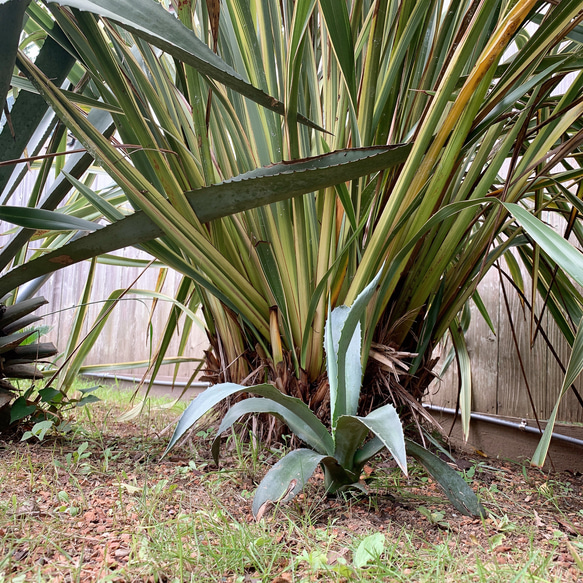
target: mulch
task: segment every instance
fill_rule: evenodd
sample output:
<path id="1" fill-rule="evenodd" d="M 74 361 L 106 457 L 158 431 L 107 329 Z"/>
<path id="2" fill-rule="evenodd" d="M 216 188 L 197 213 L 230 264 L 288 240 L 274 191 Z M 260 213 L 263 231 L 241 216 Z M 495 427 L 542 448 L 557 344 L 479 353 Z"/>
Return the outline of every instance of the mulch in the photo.
<path id="1" fill-rule="evenodd" d="M 268 457 L 263 463 L 242 465 L 236 451 L 223 451 L 222 473 L 214 471 L 208 441 L 188 443 L 159 461 L 168 437 L 158 438 L 157 429 L 149 432 L 139 421 L 111 424 L 102 435 L 80 433 L 71 438 L 51 438 L 41 443 L 24 443 L 0 437 L 0 558 L 0 580 L 25 574 L 22 580 L 81 581 L 173 580 L 149 574 L 147 569 L 130 570 L 133 560 L 137 566 L 135 538 L 136 528 L 147 531 L 160 524 L 171 525 L 185 512 L 210 511 L 219 499 L 222 511 L 235 523 L 252 523 L 251 494 L 265 469 L 276 459 Z M 415 467 L 409 480 L 400 476 L 391 460 L 383 458 L 367 470 L 371 494 L 334 499 L 322 496 L 322 476 L 316 474 L 308 488 L 292 503 L 289 514 L 303 524 L 308 515 L 310 528 L 327 530 L 333 539 L 332 550 L 340 556 L 346 555 L 354 537 L 378 531 L 393 535 L 404 530 L 420 553 L 434 545 L 447 544 L 457 557 L 477 556 L 484 563 L 494 561 L 498 564 L 525 561 L 534 548 L 552 557 L 552 572 L 557 581 L 582 581 L 581 561 L 583 542 L 583 475 L 576 473 L 551 474 L 512 463 L 465 454 L 457 459 L 460 466 L 472 477 L 472 485 L 491 515 L 485 520 L 458 515 L 446 501 L 435 483 Z M 265 518 L 276 537 L 286 536 L 275 527 L 283 517 L 273 512 Z M 272 581 L 292 580 L 286 565 L 279 565 Z M 90 457 L 74 460 L 81 443 L 88 441 Z M 404 563 L 404 569 L 415 569 L 415 557 Z M 143 500 L 144 485 L 150 485 L 149 494 L 153 499 Z M 231 581 L 229 573 L 221 573 L 214 580 Z"/>

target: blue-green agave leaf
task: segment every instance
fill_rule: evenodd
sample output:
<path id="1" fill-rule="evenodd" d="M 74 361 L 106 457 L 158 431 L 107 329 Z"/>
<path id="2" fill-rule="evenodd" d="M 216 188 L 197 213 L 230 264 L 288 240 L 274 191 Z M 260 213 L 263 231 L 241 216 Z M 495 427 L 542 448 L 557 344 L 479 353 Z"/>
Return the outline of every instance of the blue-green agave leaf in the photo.
<path id="1" fill-rule="evenodd" d="M 376 436 L 370 440 L 363 445 L 355 454 L 354 459 L 354 466 L 362 468 L 366 462 L 379 453 L 385 446 L 383 442 Z"/>
<path id="2" fill-rule="evenodd" d="M 354 462 L 356 453 L 366 438 L 369 432 L 369 428 L 361 422 L 358 417 L 344 415 L 339 417 L 334 433 L 335 447 L 334 456 L 343 467 L 349 470 L 359 471 L 360 469 Z"/>
<path id="3" fill-rule="evenodd" d="M 48 128 L 50 121 L 49 104 L 39 95 L 27 92 L 22 90 L 18 95 L 10 110 L 10 123 L 5 124 L 0 134 L 0 161 L 9 161 L 18 159 L 26 151 L 31 155 L 36 155 L 40 150 L 43 141 L 41 137 Z M 35 66 L 57 86 L 61 85 L 67 77 L 75 62 L 75 57 L 62 47 L 62 46 L 48 34 L 35 60 Z M 10 164 L 0 166 L 0 192 L 3 192 L 16 170 L 17 166 Z M 21 30 L 8 30 L 11 25 L 10 20 L 0 18 L 2 36 L 20 35 Z M 27 4 L 21 0 L 12 0 L 7 4 L 2 3 L 5 9 L 18 4 Z M 7 62 L 10 58 L 8 53 L 1 51 L 3 66 L 10 66 Z M 17 56 L 17 64 L 20 69 L 22 60 Z M 53 29 L 53 33 L 58 32 Z"/>
<path id="4" fill-rule="evenodd" d="M 302 419 L 326 446 L 325 451 L 333 451 L 333 440 L 325 427 L 317 418 L 307 405 L 299 399 L 285 395 L 272 385 L 264 384 L 248 387 L 233 383 L 222 383 L 209 388 L 194 399 L 181 416 L 170 442 L 163 455 L 164 456 L 189 429 L 204 415 L 219 403 L 231 395 L 242 392 L 246 392 L 268 398 L 285 407 Z"/>
<path id="5" fill-rule="evenodd" d="M 452 468 L 446 463 L 423 447 L 410 440 L 406 440 L 407 453 L 416 459 L 424 466 L 427 471 L 440 485 L 448 498 L 456 509 L 464 515 L 481 517 L 487 515 L 486 511 L 477 498 L 474 492 L 457 471 Z"/>
<path id="6" fill-rule="evenodd" d="M 254 499 L 252 508 L 253 514 L 256 518 L 260 518 L 269 503 L 286 502 L 290 500 L 300 492 L 317 467 L 327 456 L 315 452 L 309 449 L 298 449 L 289 453 L 274 466 L 266 475 L 258 486 Z"/>
<path id="7" fill-rule="evenodd" d="M 411 143 L 395 146 L 384 146 L 344 150 L 291 162 L 285 162 L 251 171 L 221 183 L 185 193 L 188 199 L 201 222 L 206 222 L 263 205 L 287 199 L 360 177 L 404 162 L 411 150 Z M 136 246 L 163 236 L 163 232 L 143 211 L 138 211 L 121 220 L 114 222 L 99 231 L 67 244 L 3 275 L 0 279 L 0 297 L 26 282 L 61 268 L 63 256 L 69 265 L 128 246 Z"/>
<path id="8" fill-rule="evenodd" d="M 9 0 L 0 4 L 0 20 L 3 24 L 3 33 L 0 37 L 0 54 L 4 55 L 0 63 L 0 111 L 4 111 L 4 106 L 6 102 L 6 97 L 10 89 L 11 83 L 11 79 L 18 49 L 26 10 L 30 0 L 22 1 Z"/>
<path id="9" fill-rule="evenodd" d="M 382 270 L 358 296 L 350 307 L 340 306 L 334 309 L 326 322 L 324 343 L 327 359 L 327 369 L 330 387 L 331 419 L 332 427 L 335 427 L 338 418 L 342 415 L 355 415 L 357 411 L 362 379 L 361 330 L 361 322 L 369 302 L 377 287 Z"/>
<path id="10" fill-rule="evenodd" d="M 387 404 L 373 411 L 365 417 L 352 416 L 352 418 L 374 433 L 383 444 L 389 451 L 405 475 L 408 475 L 407 466 L 405 443 L 402 425 L 396 410 L 392 404 Z M 337 448 L 341 443 L 342 436 L 335 434 Z M 354 459 L 359 459 L 355 454 Z"/>
<path id="11" fill-rule="evenodd" d="M 305 422 L 303 418 L 295 414 L 288 408 L 270 399 L 262 398 L 249 398 L 232 405 L 223 418 L 218 430 L 211 449 L 214 461 L 218 464 L 219 456 L 221 434 L 228 430 L 232 425 L 244 415 L 251 414 L 269 413 L 275 416 L 287 424 L 291 431 L 300 439 L 321 454 L 329 454 L 332 452 L 326 450 L 326 445 L 321 439 L 319 435 Z"/>
<path id="12" fill-rule="evenodd" d="M 346 306 L 339 306 L 332 311 L 327 320 L 325 328 L 325 347 L 327 358 L 327 370 L 330 386 L 330 397 L 332 426 L 335 426 L 340 415 L 356 414 L 360 393 L 362 374 L 361 351 L 361 326 L 360 321 L 356 321 L 356 326 L 349 343 L 347 350 L 349 354 L 345 359 L 340 358 L 338 347 L 343 328 L 350 313 L 350 308 Z"/>
<path id="13" fill-rule="evenodd" d="M 288 199 L 294 196 L 317 191 L 323 188 L 343 183 L 405 162 L 411 150 L 411 144 L 394 145 L 344 149 L 291 161 L 283 161 L 275 164 L 254 169 L 216 184 L 185 193 L 199 219 L 204 222 L 267 204 Z"/>
<path id="14" fill-rule="evenodd" d="M 70 230 L 93 231 L 103 228 L 100 224 L 71 216 L 58 212 L 27 207 L 0 205 L 0 219 L 13 224 L 30 229 L 43 230 L 72 231 Z"/>

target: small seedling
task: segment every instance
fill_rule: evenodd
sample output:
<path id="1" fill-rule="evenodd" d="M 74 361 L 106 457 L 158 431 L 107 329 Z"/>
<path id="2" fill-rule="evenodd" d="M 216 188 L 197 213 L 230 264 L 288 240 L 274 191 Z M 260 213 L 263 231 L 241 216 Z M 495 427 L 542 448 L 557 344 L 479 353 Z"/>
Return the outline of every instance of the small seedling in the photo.
<path id="1" fill-rule="evenodd" d="M 65 457 L 65 464 L 55 459 L 53 464 L 57 467 L 65 469 L 69 471 L 77 470 L 85 474 L 91 472 L 91 467 L 88 463 L 80 464 L 81 461 L 90 457 L 93 454 L 87 450 L 89 446 L 88 442 L 81 443 L 76 451 L 71 453 L 67 453 Z"/>
<path id="2" fill-rule="evenodd" d="M 513 521 L 512 523 L 506 514 L 501 518 L 494 521 L 494 525 L 496 529 L 500 532 L 510 532 L 516 530 L 517 526 Z"/>
<path id="3" fill-rule="evenodd" d="M 442 528 L 446 529 L 450 529 L 450 524 L 445 519 L 445 513 L 443 510 L 439 511 L 433 511 L 424 506 L 419 506 L 417 510 L 433 525 L 436 525 Z"/>

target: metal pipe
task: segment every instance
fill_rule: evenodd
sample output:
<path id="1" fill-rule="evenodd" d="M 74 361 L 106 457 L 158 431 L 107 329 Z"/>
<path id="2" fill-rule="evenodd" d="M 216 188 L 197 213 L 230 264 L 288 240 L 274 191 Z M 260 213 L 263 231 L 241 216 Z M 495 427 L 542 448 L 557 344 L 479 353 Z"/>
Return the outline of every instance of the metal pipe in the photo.
<path id="1" fill-rule="evenodd" d="M 473 419 L 511 428 L 521 431 L 536 434 L 540 436 L 542 435 L 541 431 L 537 428 L 526 425 L 526 420 L 519 423 L 506 420 L 479 413 L 471 413 L 470 416 Z M 553 432 L 551 435 L 552 439 L 566 442 L 583 448 L 583 440 Z M 456 415 L 456 410 L 452 408 L 448 408 L 427 403 L 424 403 L 423 406 L 428 409 L 433 411 L 437 411 L 453 415 Z"/>
<path id="2" fill-rule="evenodd" d="M 95 378 L 102 378 L 114 380 L 119 380 L 139 383 L 141 379 L 139 380 L 134 377 L 130 376 L 118 375 L 106 373 L 82 373 L 82 376 L 87 376 Z M 168 386 L 185 387 L 189 384 L 185 381 L 178 381 L 174 382 L 166 380 L 157 380 L 155 379 L 152 384 L 162 386 Z M 200 388 L 205 389 L 209 387 L 211 383 L 196 381 L 190 384 L 188 388 Z M 151 379 L 146 379 L 143 384 L 150 383 Z"/>

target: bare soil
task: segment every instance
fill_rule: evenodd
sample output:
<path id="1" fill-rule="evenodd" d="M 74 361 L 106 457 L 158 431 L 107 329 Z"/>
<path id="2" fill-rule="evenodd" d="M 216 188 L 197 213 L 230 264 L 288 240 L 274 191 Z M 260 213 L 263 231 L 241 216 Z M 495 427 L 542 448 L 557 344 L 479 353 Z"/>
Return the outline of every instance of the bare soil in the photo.
<path id="1" fill-rule="evenodd" d="M 183 516 L 227 516 L 230 528 L 255 523 L 251 510 L 251 495 L 263 473 L 278 457 L 266 449 L 254 456 L 250 448 L 223 447 L 222 471 L 217 472 L 210 455 L 210 444 L 204 437 L 178 448 L 161 461 L 161 455 L 168 440 L 165 421 L 143 419 L 116 423 L 112 421 L 94 425 L 94 431 L 77 431 L 74 435 L 32 443 L 0 438 L 0 581 L 168 581 L 181 580 L 238 581 L 233 570 L 215 571 L 203 566 L 200 544 L 214 545 L 212 532 L 196 543 L 179 532 Z M 381 458 L 365 470 L 371 494 L 328 499 L 323 494 L 321 475 L 287 509 L 269 513 L 262 528 L 293 558 L 314 544 L 310 534 L 324 533 L 326 553 L 350 559 L 356 537 L 380 530 L 389 539 L 397 537 L 405 555 L 400 558 L 401 574 L 413 581 L 420 555 L 442 544 L 450 551 L 466 574 L 476 568 L 476 581 L 480 565 L 515 565 L 517 574 L 534 554 L 547 558 L 552 581 L 583 581 L 583 475 L 576 473 L 550 474 L 512 463 L 474 455 L 459 457 L 457 462 L 490 514 L 485 520 L 462 516 L 453 510 L 435 483 L 413 464 L 409 479 L 402 477 L 389 458 Z M 279 559 L 262 575 L 246 568 L 245 581 L 272 581 L 329 580 L 288 559 Z M 186 572 L 177 573 L 175 548 L 179 542 L 190 558 Z M 154 544 L 167 545 L 167 554 L 152 555 Z M 173 532 L 175 537 L 162 541 L 165 532 Z M 290 520 L 299 525 L 295 530 L 289 527 Z"/>

